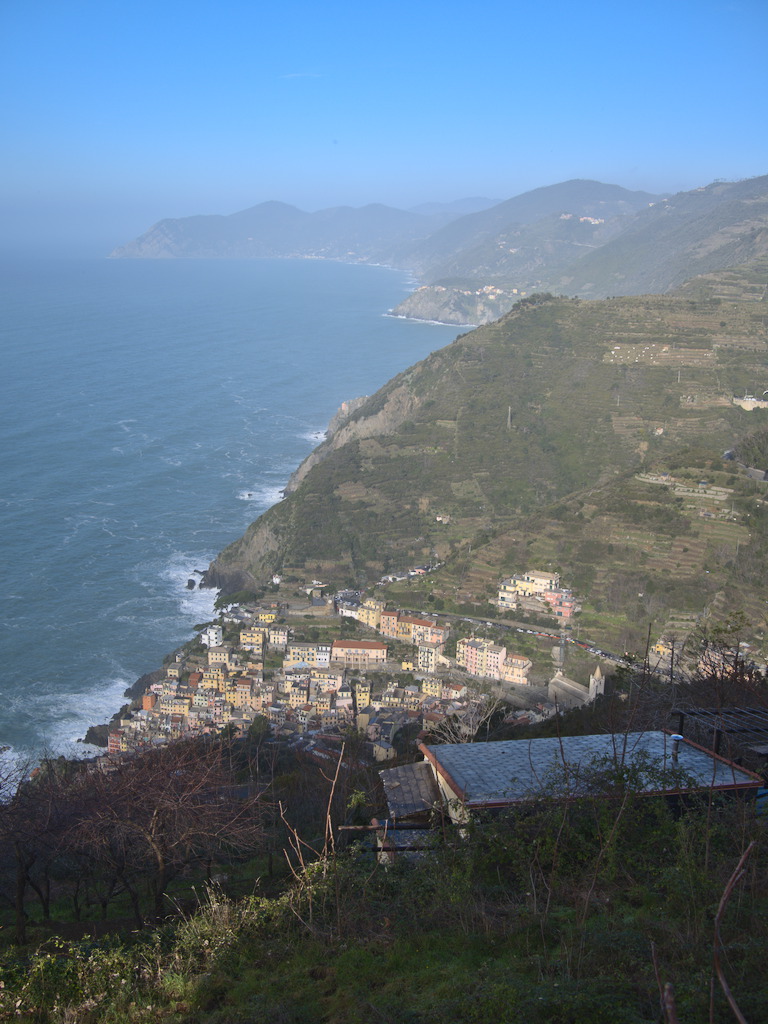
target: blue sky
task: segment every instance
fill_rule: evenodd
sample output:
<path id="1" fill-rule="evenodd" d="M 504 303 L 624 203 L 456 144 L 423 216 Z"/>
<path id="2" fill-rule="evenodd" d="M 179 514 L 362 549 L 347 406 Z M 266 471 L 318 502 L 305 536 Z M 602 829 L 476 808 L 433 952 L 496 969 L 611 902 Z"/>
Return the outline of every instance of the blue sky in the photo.
<path id="1" fill-rule="evenodd" d="M 578 176 L 651 191 L 678 191 L 710 182 L 768 173 L 768 134 L 766 128 L 768 5 L 764 0 L 650 0 L 636 7 L 606 2 L 474 3 L 424 1 L 368 3 L 283 1 L 280 5 L 234 0 L 4 0 L 0 8 L 0 125 L 4 155 L 0 168 L 5 245 L 102 253 L 140 233 L 162 217 L 231 212 L 274 198 L 308 209 L 379 202 L 403 207 L 470 196 L 504 199 L 529 189 Z"/>

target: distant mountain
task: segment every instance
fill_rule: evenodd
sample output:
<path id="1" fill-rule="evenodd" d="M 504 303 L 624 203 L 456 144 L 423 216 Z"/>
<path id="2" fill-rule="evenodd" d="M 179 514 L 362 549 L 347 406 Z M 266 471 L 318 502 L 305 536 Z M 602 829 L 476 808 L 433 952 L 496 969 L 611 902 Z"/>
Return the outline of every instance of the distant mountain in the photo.
<path id="1" fill-rule="evenodd" d="M 410 212 L 376 204 L 360 208 L 340 207 L 310 213 L 273 201 L 227 216 L 201 216 L 161 221 L 136 240 L 115 250 L 111 256 L 142 258 L 220 258 L 303 257 L 382 263 L 411 271 L 423 284 L 393 311 L 396 315 L 460 324 L 486 324 L 507 312 L 518 299 L 538 290 L 598 299 L 603 296 L 667 292 L 694 276 L 733 267 L 768 252 L 768 175 L 734 183 L 718 182 L 667 198 L 614 185 L 579 179 L 539 188 L 493 205 L 483 199 L 464 199 L 451 204 L 424 204 Z"/>
<path id="2" fill-rule="evenodd" d="M 561 273 L 548 272 L 545 276 L 546 287 L 587 297 L 602 297 L 612 294 L 626 295 L 668 292 L 694 276 L 734 267 L 768 252 L 768 175 L 732 183 L 718 182 L 667 198 L 640 212 L 620 234 Z"/>
<path id="3" fill-rule="evenodd" d="M 628 193 L 592 182 L 574 182 L 535 191 L 477 215 L 462 218 L 412 246 L 403 262 L 427 282 L 394 310 L 397 315 L 462 324 L 489 322 L 509 310 L 517 299 L 536 290 L 594 298 L 609 296 L 668 292 L 694 276 L 734 267 L 768 252 L 768 175 L 735 183 L 720 182 L 656 201 L 645 193 Z M 499 228 L 510 212 L 515 216 L 531 216 L 530 222 Z M 570 200 L 559 213 L 553 208 L 560 197 Z"/>
<path id="4" fill-rule="evenodd" d="M 441 220 L 447 223 L 465 215 L 475 213 L 490 208 L 499 204 L 500 200 L 477 197 L 470 197 L 447 203 L 429 202 L 410 208 L 410 212 L 428 216 L 436 220 Z"/>
<path id="5" fill-rule="evenodd" d="M 281 202 L 266 202 L 228 216 L 214 215 L 161 220 L 136 240 L 115 249 L 110 255 L 125 258 L 246 258 L 291 256 L 383 262 L 413 270 L 426 277 L 469 273 L 497 274 L 492 257 L 504 232 L 561 212 L 612 219 L 632 213 L 657 197 L 595 182 L 575 181 L 539 189 L 500 203 L 477 197 L 444 204 L 431 203 L 406 211 L 375 203 L 361 208 L 339 207 L 308 213 Z M 472 251 L 478 246 L 488 246 L 492 255 L 478 261 Z M 581 234 L 589 238 L 595 233 L 581 226 Z"/>
<path id="6" fill-rule="evenodd" d="M 427 216 L 376 204 L 360 208 L 340 207 L 309 213 L 279 202 L 267 202 L 229 216 L 198 216 L 160 221 L 137 239 L 112 251 L 111 256 L 125 258 L 220 258 L 305 257 L 385 262 L 394 251 L 434 230 L 435 222 Z"/>
<path id="7" fill-rule="evenodd" d="M 538 265 L 552 253 L 560 237 L 567 246 L 600 244 L 620 230 L 623 222 L 661 197 L 643 192 L 631 192 L 618 186 L 587 180 L 573 180 L 532 190 L 482 211 L 464 216 L 413 246 L 402 258 L 404 265 L 430 280 L 453 276 L 468 277 L 507 277 L 521 261 L 508 259 L 523 250 L 523 263 Z M 545 221 L 544 238 L 531 226 Z M 541 254 L 533 254 L 537 247 L 541 248 Z"/>

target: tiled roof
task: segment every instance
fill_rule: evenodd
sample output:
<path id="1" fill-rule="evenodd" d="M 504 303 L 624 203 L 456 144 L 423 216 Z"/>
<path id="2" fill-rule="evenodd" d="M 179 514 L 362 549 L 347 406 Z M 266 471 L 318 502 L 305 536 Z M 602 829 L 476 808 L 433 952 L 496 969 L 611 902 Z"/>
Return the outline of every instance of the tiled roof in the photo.
<path id="1" fill-rule="evenodd" d="M 356 649 L 379 650 L 386 649 L 386 645 L 380 642 L 374 641 L 348 641 L 338 640 L 333 642 L 333 649 Z"/>

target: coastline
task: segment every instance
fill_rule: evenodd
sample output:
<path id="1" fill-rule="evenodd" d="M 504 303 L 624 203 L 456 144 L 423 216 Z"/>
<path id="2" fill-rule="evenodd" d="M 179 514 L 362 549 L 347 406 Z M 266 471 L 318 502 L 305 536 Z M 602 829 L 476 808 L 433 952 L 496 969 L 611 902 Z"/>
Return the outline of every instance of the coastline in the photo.
<path id="1" fill-rule="evenodd" d="M 89 724 L 83 737 L 76 738 L 76 744 L 93 747 L 93 754 L 84 752 L 83 757 L 96 756 L 106 748 L 108 730 L 125 710 L 136 710 L 140 708 L 142 698 L 152 684 L 165 678 L 165 667 L 158 667 L 143 674 L 124 690 L 123 695 L 129 702 L 117 708 L 107 721 Z M 303 458 L 290 475 L 283 488 L 275 491 L 281 496 L 261 512 L 256 521 L 281 502 L 290 491 L 292 483 L 306 464 L 310 468 L 315 462 L 317 453 L 338 431 L 355 411 L 363 405 L 369 396 L 361 396 L 357 398 L 343 401 L 329 421 L 325 430 L 313 431 L 303 436 L 316 441 L 315 447 Z M 214 595 L 214 602 L 220 591 L 220 587 L 207 581 L 215 576 L 213 568 L 220 551 L 206 570 L 191 570 L 190 577 L 195 574 L 200 576 L 195 589 L 199 591 L 204 590 Z M 182 655 L 184 650 L 195 643 L 194 636 L 163 656 L 163 666 Z M 95 743 L 97 737 L 104 742 Z"/>
<path id="2" fill-rule="evenodd" d="M 290 490 L 291 482 L 301 470 L 304 465 L 311 462 L 313 456 L 322 445 L 327 442 L 359 407 L 367 400 L 368 396 L 362 396 L 357 398 L 344 401 L 333 415 L 324 431 L 314 431 L 305 437 L 316 441 L 315 447 L 299 464 L 289 477 L 283 488 L 277 491 L 281 496 L 259 514 L 259 518 L 280 502 Z M 157 682 L 165 675 L 164 668 L 157 668 L 143 674 L 132 684 L 125 689 L 123 696 L 127 698 L 132 709 L 138 707 L 142 697 L 152 683 Z M 123 704 L 107 721 L 89 725 L 83 737 L 77 739 L 75 743 L 93 745 L 87 738 L 90 732 L 93 737 L 108 728 L 127 706 Z M 206 582 L 208 575 L 215 562 L 215 558 L 206 570 L 192 570 L 192 574 L 201 576 L 195 589 L 215 592 L 217 598 L 221 588 Z M 164 665 L 182 652 L 195 640 L 188 640 L 163 657 Z"/>
<path id="3" fill-rule="evenodd" d="M 9 354 L 15 366 L 4 414 L 6 547 L 10 569 L 1 602 L 8 643 L 0 739 L 23 759 L 45 750 L 74 755 L 89 724 L 106 721 L 125 702 L 124 691 L 192 633 L 190 627 L 208 617 L 206 592 L 187 590 L 187 580 L 277 501 L 290 476 L 317 445 L 341 399 L 368 394 L 410 364 L 453 339 L 454 329 L 394 322 L 380 316 L 406 292 L 402 273 L 325 261 L 149 261 L 92 259 L 67 262 L 29 261 L 14 267 L 3 287 Z M 54 401 L 43 379 L 54 358 L 63 374 Z"/>
<path id="4" fill-rule="evenodd" d="M 389 311 L 381 315 L 389 318 L 399 320 L 422 323 L 437 326 L 446 326 L 459 329 L 474 330 L 480 325 L 469 323 L 457 323 L 432 319 L 408 316 Z"/>

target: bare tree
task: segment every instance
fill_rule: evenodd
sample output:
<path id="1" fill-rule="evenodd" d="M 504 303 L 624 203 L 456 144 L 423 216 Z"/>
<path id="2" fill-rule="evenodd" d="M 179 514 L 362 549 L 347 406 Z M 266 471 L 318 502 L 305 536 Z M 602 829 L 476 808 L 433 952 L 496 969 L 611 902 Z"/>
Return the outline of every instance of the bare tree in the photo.
<path id="1" fill-rule="evenodd" d="M 223 743 L 175 743 L 119 761 L 109 771 L 97 770 L 88 776 L 88 799 L 69 835 L 71 844 L 105 867 L 130 892 L 138 919 L 137 883 L 142 876 L 148 880 L 153 899 L 154 916 L 163 917 L 168 886 L 184 867 L 193 863 L 209 865 L 214 858 L 254 851 L 263 843 L 264 830 L 260 801 L 245 787 L 236 787 L 230 768 L 230 754 Z"/>
<path id="2" fill-rule="evenodd" d="M 15 908 L 15 940 L 22 945 L 27 940 L 27 892 L 31 889 L 39 899 L 43 920 L 50 919 L 52 871 L 58 855 L 59 839 L 69 809 L 61 797 L 64 782 L 61 763 L 46 758 L 32 771 L 28 763 L 17 762 L 7 767 L 0 779 L 0 856 L 5 862 L 5 867 L 0 874 L 7 883 L 12 881 L 13 895 L 4 894 Z"/>
<path id="3" fill-rule="evenodd" d="M 433 743 L 467 743 L 487 739 L 494 726 L 498 724 L 510 707 L 503 699 L 492 695 L 483 695 L 469 701 L 465 706 L 446 716 L 429 734 L 429 741 Z"/>

